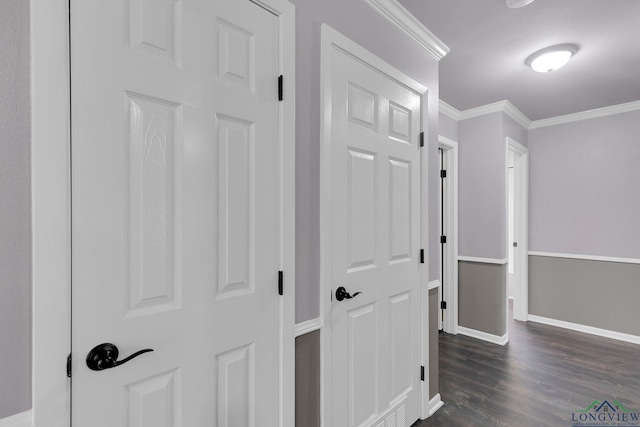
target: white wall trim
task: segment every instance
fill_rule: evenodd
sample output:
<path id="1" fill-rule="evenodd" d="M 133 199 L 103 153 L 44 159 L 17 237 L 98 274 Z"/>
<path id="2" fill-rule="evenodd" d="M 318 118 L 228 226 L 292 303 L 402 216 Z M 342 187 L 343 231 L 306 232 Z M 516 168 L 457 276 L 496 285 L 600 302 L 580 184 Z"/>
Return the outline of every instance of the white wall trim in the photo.
<path id="1" fill-rule="evenodd" d="M 462 326 L 458 326 L 458 332 L 459 334 L 478 339 L 489 342 L 495 344 L 503 346 L 509 342 L 508 334 L 502 335 L 504 336 L 499 336 L 476 330 Z"/>
<path id="2" fill-rule="evenodd" d="M 519 124 L 526 129 L 529 129 L 531 124 L 531 120 L 511 103 L 505 100 L 503 110 L 506 115 L 511 118 Z"/>
<path id="3" fill-rule="evenodd" d="M 528 313 L 528 241 L 529 231 L 528 227 L 529 197 L 529 160 L 528 149 L 510 137 L 505 137 L 505 165 L 508 165 L 509 152 L 514 154 L 514 238 L 519 247 L 514 251 L 515 269 L 512 277 L 515 281 L 514 292 L 514 320 L 526 321 Z M 505 167 L 505 196 L 508 201 L 508 169 Z M 505 225 L 505 236 L 508 236 L 508 221 Z M 505 320 L 509 318 L 508 306 L 507 304 Z M 509 216 L 505 206 L 505 219 Z M 505 241 L 507 248 L 512 242 Z"/>
<path id="4" fill-rule="evenodd" d="M 609 116 L 633 111 L 640 110 L 640 99 L 639 101 L 635 101 L 586 111 L 538 120 L 531 122 L 530 129 L 540 128 L 579 121 Z"/>
<path id="5" fill-rule="evenodd" d="M 435 279 L 437 280 L 430 281 L 428 284 L 428 290 L 430 291 L 434 289 L 437 289 L 441 287 L 441 283 L 439 279 Z"/>
<path id="6" fill-rule="evenodd" d="M 0 419 L 0 427 L 34 427 L 33 420 L 33 414 L 31 410 L 30 410 L 6 418 Z"/>
<path id="7" fill-rule="evenodd" d="M 457 121 L 461 121 L 461 112 L 447 103 L 441 100 L 439 100 L 439 112 Z"/>
<path id="8" fill-rule="evenodd" d="M 34 424 L 49 427 L 68 427 L 70 423 L 70 406 L 69 381 L 63 369 L 51 369 L 56 366 L 64 366 L 71 347 L 70 298 L 71 285 L 70 202 L 70 162 L 69 33 L 69 0 L 31 0 L 30 14 L 31 34 L 31 89 L 32 133 L 31 137 L 32 241 L 32 284 L 33 288 L 32 307 L 32 399 Z"/>
<path id="9" fill-rule="evenodd" d="M 322 329 L 322 321 L 320 317 L 312 319 L 299 323 L 295 324 L 295 336 L 296 338 L 302 335 L 318 330 Z"/>
<path id="10" fill-rule="evenodd" d="M 507 264 L 508 262 L 508 258 L 499 259 L 493 258 L 474 257 L 470 256 L 464 256 L 458 255 L 458 261 L 462 261 L 482 263 L 497 264 Z"/>
<path id="11" fill-rule="evenodd" d="M 511 103 L 507 99 L 490 104 L 466 110 L 460 112 L 460 120 L 464 120 L 485 115 L 488 114 L 498 112 L 502 112 L 514 120 L 527 130 L 531 124 L 531 120 L 529 119 Z"/>
<path id="12" fill-rule="evenodd" d="M 443 405 L 444 407 L 444 403 L 441 399 L 441 396 L 438 392 L 429 402 L 429 417 L 430 417 L 436 413 L 438 409 L 440 409 Z"/>
<path id="13" fill-rule="evenodd" d="M 423 49 L 438 61 L 444 57 L 451 50 L 403 6 L 396 0 L 364 0 L 368 5 L 418 44 Z"/>
<path id="14" fill-rule="evenodd" d="M 595 261 L 614 262 L 619 263 L 640 264 L 640 259 L 634 258 L 611 257 L 607 256 L 600 256 L 590 255 L 576 254 L 558 253 L 535 251 L 529 251 L 527 255 L 534 256 L 547 257 L 564 258 L 571 259 L 588 260 Z"/>
<path id="15" fill-rule="evenodd" d="M 534 322 L 567 329 L 607 338 L 623 341 L 636 344 L 640 344 L 640 336 L 633 335 L 609 330 L 594 327 L 580 324 L 573 323 L 555 319 L 529 314 L 528 320 Z"/>
<path id="16" fill-rule="evenodd" d="M 443 166 L 447 171 L 447 175 L 443 202 L 444 206 L 445 226 L 441 227 L 441 219 L 438 220 L 439 226 L 447 237 L 447 243 L 444 247 L 444 265 L 440 264 L 439 269 L 443 269 L 441 279 L 443 285 L 440 292 L 442 297 L 447 303 L 447 308 L 444 312 L 444 316 L 438 316 L 440 329 L 450 334 L 457 334 L 458 320 L 458 206 L 459 193 L 458 164 L 458 142 L 439 135 L 438 147 L 444 150 L 443 157 Z"/>
<path id="17" fill-rule="evenodd" d="M 440 99 L 439 106 L 440 112 L 457 121 L 463 120 L 496 112 L 503 112 L 513 119 L 526 129 L 536 129 L 579 121 L 592 119 L 630 112 L 640 110 L 640 100 L 596 109 L 543 119 L 531 121 L 528 117 L 507 100 L 497 102 L 466 110 L 460 111 Z"/>
<path id="18" fill-rule="evenodd" d="M 456 149 L 458 145 L 459 144 L 455 141 L 449 138 L 448 138 L 441 135 L 438 136 L 439 148 L 442 148 L 446 151 L 450 149 Z"/>

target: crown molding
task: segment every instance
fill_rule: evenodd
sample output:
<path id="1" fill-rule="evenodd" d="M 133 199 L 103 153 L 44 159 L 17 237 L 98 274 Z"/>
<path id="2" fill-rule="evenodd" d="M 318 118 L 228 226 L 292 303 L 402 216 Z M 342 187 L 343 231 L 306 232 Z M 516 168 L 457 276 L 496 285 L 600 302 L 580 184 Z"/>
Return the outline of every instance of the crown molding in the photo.
<path id="1" fill-rule="evenodd" d="M 403 6 L 396 0 L 364 0 L 369 6 L 399 29 L 416 42 L 422 48 L 438 61 L 444 57 L 448 53 L 450 49 L 430 31 L 414 16 Z"/>
<path id="2" fill-rule="evenodd" d="M 503 100 L 490 104 L 462 111 L 460 114 L 462 120 L 473 118 L 496 112 L 502 112 L 526 129 L 530 128 L 531 120 L 507 100 Z"/>
<path id="3" fill-rule="evenodd" d="M 538 120 L 531 122 L 530 129 L 540 128 L 579 121 L 597 118 L 629 112 L 633 111 L 640 110 L 640 99 L 639 101 L 635 101 L 591 110 Z"/>
<path id="4" fill-rule="evenodd" d="M 507 100 L 504 101 L 504 110 L 505 114 L 511 118 L 519 124 L 526 129 L 530 128 L 532 121 L 523 113 Z"/>
<path id="5" fill-rule="evenodd" d="M 439 111 L 449 117 L 457 121 L 459 121 L 481 116 L 496 112 L 503 112 L 527 130 L 531 127 L 532 121 L 523 113 L 507 100 L 505 100 L 466 110 L 462 111 L 458 110 L 440 99 L 439 104 Z"/>
<path id="6" fill-rule="evenodd" d="M 439 102 L 439 112 L 457 121 L 461 121 L 461 111 L 458 110 L 445 102 L 441 100 Z"/>
<path id="7" fill-rule="evenodd" d="M 640 100 L 596 109 L 543 119 L 532 121 L 523 113 L 507 100 L 505 100 L 466 110 L 461 111 L 441 100 L 439 102 L 439 111 L 449 117 L 457 121 L 464 120 L 496 112 L 502 112 L 514 120 L 526 129 L 536 129 L 579 121 L 592 119 L 630 112 L 640 110 Z"/>

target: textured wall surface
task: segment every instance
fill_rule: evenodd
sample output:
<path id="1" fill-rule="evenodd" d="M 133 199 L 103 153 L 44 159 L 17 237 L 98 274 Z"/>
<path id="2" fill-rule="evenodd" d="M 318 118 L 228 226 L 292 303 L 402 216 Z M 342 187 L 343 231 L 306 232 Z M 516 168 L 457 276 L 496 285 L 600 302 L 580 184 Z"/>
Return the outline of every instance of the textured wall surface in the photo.
<path id="1" fill-rule="evenodd" d="M 494 264 L 460 261 L 459 266 L 459 325 L 465 327 L 495 335 L 500 337 L 507 333 L 506 316 L 506 303 L 507 299 L 506 292 L 506 264 Z"/>
<path id="2" fill-rule="evenodd" d="M 444 114 L 440 113 L 439 116 L 439 135 L 443 136 L 457 142 L 458 140 L 458 122 L 455 120 Z"/>
<path id="3" fill-rule="evenodd" d="M 640 217 L 640 110 L 611 116 L 530 130 L 530 212 L 529 225 L 530 231 L 529 250 L 534 251 L 631 258 L 640 259 L 640 227 L 638 221 Z"/>
<path id="4" fill-rule="evenodd" d="M 31 214 L 30 191 L 30 123 L 29 74 L 30 61 L 29 40 L 29 2 L 24 0 L 5 0 L 0 5 L 0 419 L 27 410 L 31 408 Z"/>
<path id="5" fill-rule="evenodd" d="M 325 23 L 424 85 L 429 89 L 428 102 L 429 119 L 428 128 L 430 180 L 429 184 L 430 200 L 429 225 L 437 236 L 437 179 L 438 63 L 412 41 L 362 1 L 322 0 L 293 0 L 296 7 L 296 260 L 296 323 L 315 318 L 319 315 L 320 244 L 320 80 L 320 26 Z M 429 254 L 430 269 L 429 280 L 435 280 L 438 275 L 436 239 L 432 239 Z"/>
<path id="6" fill-rule="evenodd" d="M 510 117 L 503 113 L 503 142 L 504 138 L 509 137 L 525 147 L 528 147 L 528 129 L 523 128 L 522 126 Z"/>
<path id="7" fill-rule="evenodd" d="M 497 112 L 459 122 L 459 255 L 500 259 L 506 258 L 506 226 L 507 222 L 506 211 L 506 150 L 502 130 L 502 119 L 503 113 Z"/>
<path id="8" fill-rule="evenodd" d="M 296 337 L 295 360 L 295 425 L 301 427 L 320 427 L 321 408 L 320 406 L 321 398 L 320 353 L 321 348 L 320 343 L 320 331 L 315 331 Z"/>
<path id="9" fill-rule="evenodd" d="M 638 309 L 638 301 L 640 301 L 640 264 L 610 262 L 538 256 L 529 256 L 529 313 L 534 315 L 640 336 L 640 315 Z"/>

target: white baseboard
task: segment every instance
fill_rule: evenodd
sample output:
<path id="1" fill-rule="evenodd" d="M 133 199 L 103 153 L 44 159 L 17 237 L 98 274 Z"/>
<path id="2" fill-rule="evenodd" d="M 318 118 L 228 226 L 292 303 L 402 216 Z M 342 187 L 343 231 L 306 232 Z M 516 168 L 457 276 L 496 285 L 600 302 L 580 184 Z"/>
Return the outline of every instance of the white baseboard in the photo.
<path id="1" fill-rule="evenodd" d="M 439 409 L 444 405 L 444 403 L 441 399 L 441 397 L 439 393 L 438 392 L 429 402 L 429 417 L 430 417 Z"/>
<path id="2" fill-rule="evenodd" d="M 30 410 L 6 418 L 0 419 L 0 427 L 33 427 L 33 415 L 31 410 Z"/>
<path id="3" fill-rule="evenodd" d="M 529 314 L 528 316 L 528 320 L 534 322 L 562 328 L 576 331 L 598 336 L 636 344 L 640 344 L 640 336 L 633 335 L 609 330 L 594 327 L 580 324 L 573 323 L 555 319 Z"/>
<path id="4" fill-rule="evenodd" d="M 499 336 L 476 330 L 465 327 L 458 325 L 458 334 L 467 336 L 489 342 L 495 344 L 503 346 L 508 343 L 508 333 L 502 336 Z"/>

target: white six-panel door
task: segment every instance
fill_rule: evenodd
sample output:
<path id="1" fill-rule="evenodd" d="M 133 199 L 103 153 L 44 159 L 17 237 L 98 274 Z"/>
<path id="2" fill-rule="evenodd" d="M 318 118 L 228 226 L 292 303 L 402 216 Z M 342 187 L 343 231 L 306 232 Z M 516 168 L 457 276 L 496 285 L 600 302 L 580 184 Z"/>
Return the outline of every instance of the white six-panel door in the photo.
<path id="1" fill-rule="evenodd" d="M 327 197 L 330 207 L 330 242 L 331 270 L 327 278 L 330 284 L 331 374 L 330 389 L 331 421 L 326 425 L 339 426 L 407 427 L 420 417 L 420 375 L 421 353 L 420 324 L 421 158 L 420 148 L 421 96 L 408 87 L 337 48 L 331 48 L 323 59 L 331 62 L 331 137 L 325 142 L 330 144 L 330 192 Z M 350 294 L 363 293 L 338 302 L 335 292 L 341 285 Z"/>
<path id="2" fill-rule="evenodd" d="M 280 31 L 278 17 L 247 0 L 71 0 L 72 139 L 72 213 L 73 341 L 72 416 L 74 426 L 111 427 L 277 426 L 281 421 L 281 311 L 277 272 L 282 268 L 282 153 L 278 91 Z M 154 349 L 120 366 L 102 371 L 88 370 L 84 359 L 93 346 L 111 342 L 120 348 L 121 359 L 141 349 Z"/>

